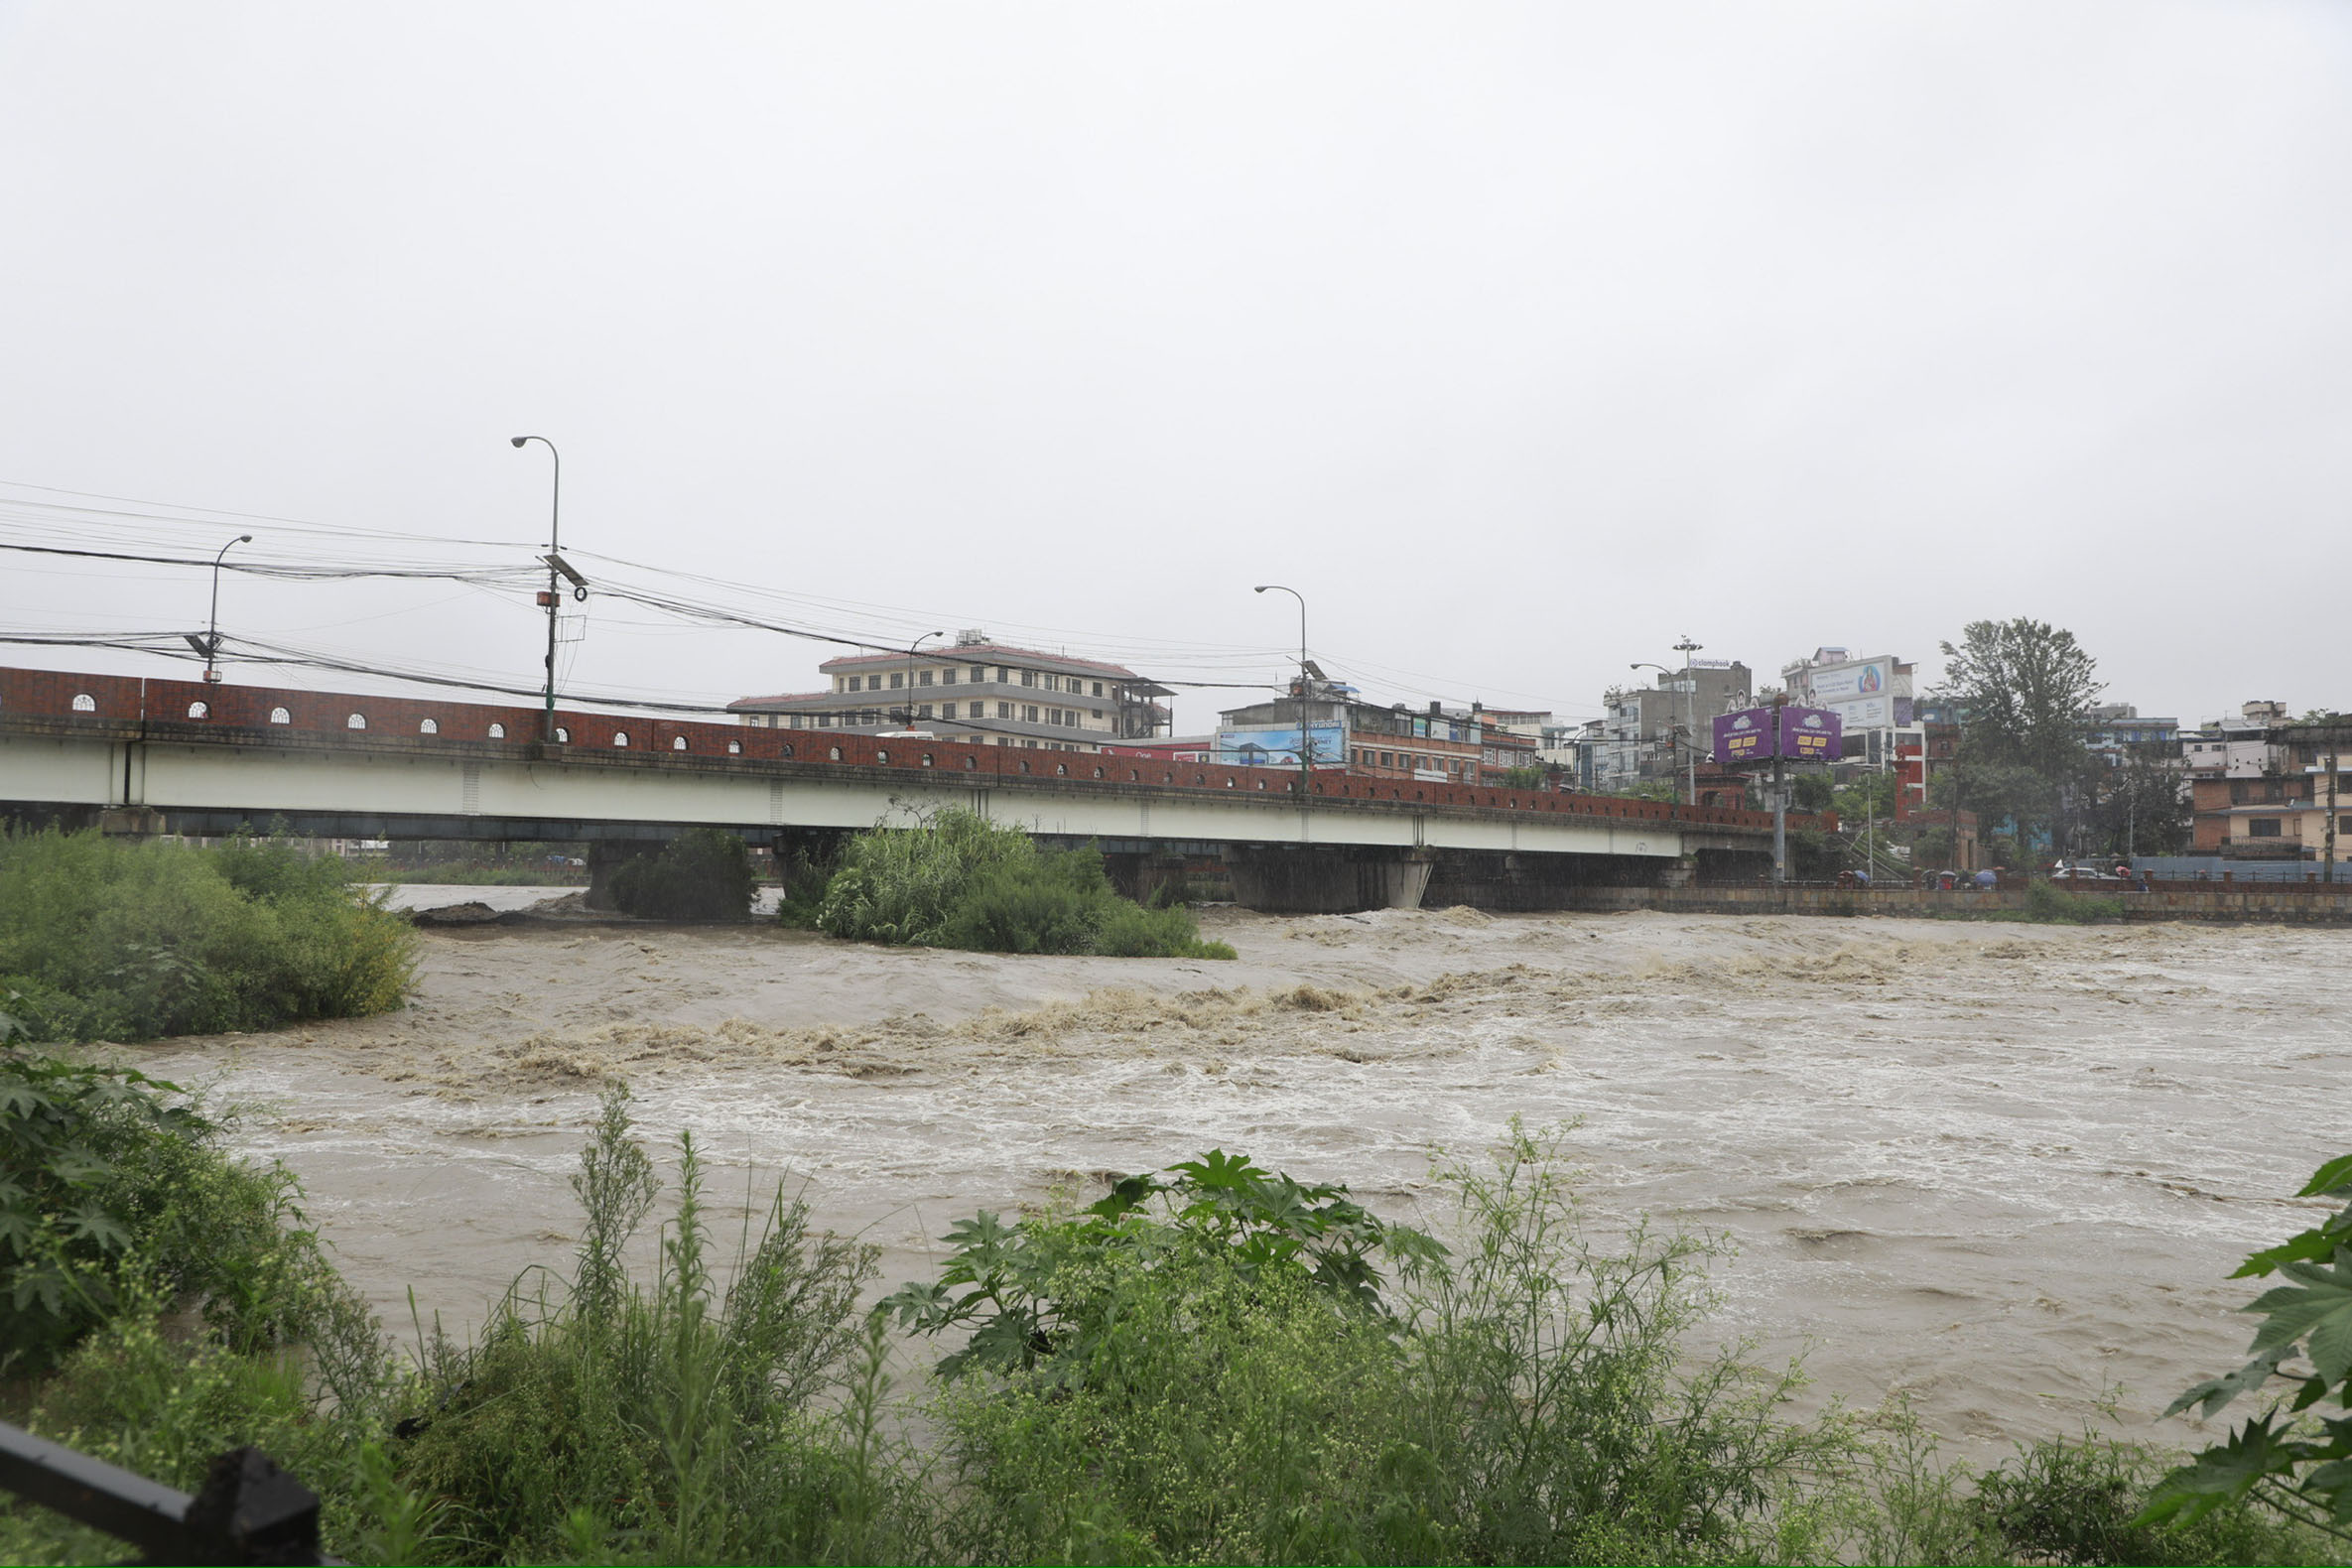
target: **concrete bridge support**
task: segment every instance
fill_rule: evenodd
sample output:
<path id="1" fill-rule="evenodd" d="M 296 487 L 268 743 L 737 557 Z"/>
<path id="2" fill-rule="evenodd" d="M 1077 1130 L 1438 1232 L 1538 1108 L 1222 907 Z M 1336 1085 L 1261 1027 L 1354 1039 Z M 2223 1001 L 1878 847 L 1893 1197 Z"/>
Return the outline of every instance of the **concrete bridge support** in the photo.
<path id="1" fill-rule="evenodd" d="M 590 840 L 587 853 L 589 879 L 584 903 L 590 909 L 610 912 L 616 907 L 611 900 L 610 889 L 612 876 L 621 866 L 645 854 L 658 853 L 664 847 L 662 842 Z"/>
<path id="2" fill-rule="evenodd" d="M 1378 908 L 1420 908 L 1434 862 L 1430 851 L 1350 847 L 1230 845 L 1224 850 L 1225 864 L 1234 884 L 1236 900 L 1243 906 L 1263 913 L 1350 913 Z"/>
<path id="3" fill-rule="evenodd" d="M 1462 905 L 1495 912 L 1566 910 L 1579 907 L 1579 892 L 1594 886 L 1656 886 L 1689 874 L 1682 861 L 1648 856 L 1615 855 L 1575 855 L 1532 852 L 1439 850 L 1425 898 L 1432 907 Z"/>

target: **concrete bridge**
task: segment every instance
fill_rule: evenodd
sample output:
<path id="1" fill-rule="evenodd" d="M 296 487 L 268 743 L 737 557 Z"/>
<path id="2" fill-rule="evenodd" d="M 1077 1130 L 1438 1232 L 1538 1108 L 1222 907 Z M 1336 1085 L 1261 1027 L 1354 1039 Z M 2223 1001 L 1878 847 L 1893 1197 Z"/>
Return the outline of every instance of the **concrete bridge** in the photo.
<path id="1" fill-rule="evenodd" d="M 1339 911 L 1444 900 L 1497 908 L 1565 907 L 1575 886 L 1677 884 L 1703 865 L 1714 875 L 1768 867 L 1770 817 L 1763 813 L 1536 791 L 1371 779 L 1347 773 L 1162 762 L 1092 752 L 965 744 L 558 710 L 558 740 L 544 742 L 542 709 L 0 668 L 0 815 L 134 833 L 221 835 L 282 820 L 295 833 L 328 837 L 588 841 L 598 868 L 694 826 L 718 826 L 785 851 L 930 809 L 961 806 L 1056 843 L 1099 845 L 1124 886 L 1186 856 L 1219 855 L 1244 904 L 1268 911 Z"/>

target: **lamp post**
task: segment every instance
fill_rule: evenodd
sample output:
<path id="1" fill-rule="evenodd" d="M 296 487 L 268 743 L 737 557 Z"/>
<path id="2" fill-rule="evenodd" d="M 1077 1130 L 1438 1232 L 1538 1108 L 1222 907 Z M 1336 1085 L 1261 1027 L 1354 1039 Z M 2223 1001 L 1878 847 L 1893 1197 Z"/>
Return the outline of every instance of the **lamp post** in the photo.
<path id="1" fill-rule="evenodd" d="M 1298 600 L 1300 617 L 1299 688 L 1299 718 L 1300 731 L 1298 752 L 1301 772 L 1300 787 L 1302 802 L 1310 791 L 1310 770 L 1309 751 L 1311 739 L 1308 712 L 1309 680 L 1307 666 L 1306 602 L 1299 590 L 1280 585 L 1261 585 L 1254 587 L 1253 592 L 1262 593 L 1269 590 L 1279 590 L 1289 593 Z"/>
<path id="2" fill-rule="evenodd" d="M 922 642 L 945 635 L 944 631 L 933 631 L 919 636 L 908 646 L 910 664 L 905 676 L 907 693 L 905 704 L 903 727 L 910 729 L 914 728 L 915 707 L 913 694 L 915 683 L 915 672 L 913 666 L 917 651 Z"/>
<path id="3" fill-rule="evenodd" d="M 556 738 L 555 679 L 558 608 L 560 602 L 559 582 L 555 558 L 560 555 L 560 453 L 548 438 L 533 435 L 510 437 L 512 447 L 518 449 L 535 440 L 548 448 L 554 462 L 551 492 L 551 532 L 548 588 L 542 596 L 548 616 L 545 664 L 545 714 L 543 742 L 553 744 Z"/>
<path id="4" fill-rule="evenodd" d="M 217 613 L 219 575 L 226 552 L 236 544 L 252 542 L 252 535 L 242 535 L 224 544 L 216 555 L 212 576 L 211 600 L 206 641 L 206 666 L 202 680 L 209 685 L 221 680 L 215 665 L 220 639 L 217 627 Z"/>

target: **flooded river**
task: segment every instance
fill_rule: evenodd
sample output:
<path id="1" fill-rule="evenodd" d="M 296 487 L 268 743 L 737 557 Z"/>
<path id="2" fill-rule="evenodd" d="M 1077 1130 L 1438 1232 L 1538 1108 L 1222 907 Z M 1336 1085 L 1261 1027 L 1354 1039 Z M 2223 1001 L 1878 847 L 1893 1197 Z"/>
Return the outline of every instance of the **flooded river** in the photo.
<path id="1" fill-rule="evenodd" d="M 2131 1428 L 2244 1349 L 2246 1284 L 2223 1278 L 2246 1251 L 2309 1223 L 2322 1207 L 2284 1200 L 2340 1143 L 2311 1130 L 2352 1083 L 2352 932 L 2256 927 L 2050 928 L 1892 920 L 1478 914 L 1463 910 L 1289 918 L 1214 910 L 1203 926 L 1240 949 L 1239 963 L 1024 958 L 857 947 L 773 928 L 484 927 L 425 933 L 420 995 L 401 1014 L 263 1035 L 185 1040 L 134 1054 L 145 1068 L 242 1105 L 238 1142 L 295 1169 L 347 1273 L 405 1333 L 408 1289 L 455 1328 L 474 1323 L 518 1268 L 567 1259 L 576 1217 L 567 1182 L 603 1074 L 626 1077 L 652 1136 L 690 1127 L 711 1153 L 721 1197 L 789 1171 L 824 1222 L 885 1247 L 884 1286 L 927 1271 L 948 1222 L 1219 1146 L 1307 1178 L 1343 1181 L 1386 1215 L 1431 1221 L 1431 1151 L 1477 1152 L 1507 1122 L 1565 1123 L 1599 1224 L 1647 1215 L 1731 1234 L 1740 1255 L 1717 1268 L 1723 1334 L 1757 1336 L 1769 1357 L 1804 1353 L 1819 1394 L 1868 1405 L 1900 1393 L 1966 1451 L 2077 1426 L 2112 1389 Z"/>

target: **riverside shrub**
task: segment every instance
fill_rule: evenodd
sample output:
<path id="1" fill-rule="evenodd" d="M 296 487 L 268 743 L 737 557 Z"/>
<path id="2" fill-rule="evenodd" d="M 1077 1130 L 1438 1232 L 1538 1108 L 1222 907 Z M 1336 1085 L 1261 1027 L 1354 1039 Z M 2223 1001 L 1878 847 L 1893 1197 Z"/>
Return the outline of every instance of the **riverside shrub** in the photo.
<path id="1" fill-rule="evenodd" d="M 1015 953 L 1232 959 L 1230 944 L 1201 941 L 1192 913 L 1180 907 L 1147 910 L 1116 894 L 1095 849 L 1047 850 L 1019 829 L 992 825 L 970 811 L 951 809 L 928 814 L 906 829 L 878 827 L 849 841 L 817 908 L 816 925 L 830 934 L 850 939 Z"/>
<path id="2" fill-rule="evenodd" d="M 303 1019 L 363 1015 L 399 1006 L 413 978 L 415 936 L 408 922 L 351 886 L 345 864 L 333 856 L 308 857 L 281 840 L 245 839 L 213 850 L 168 842 L 124 843 L 98 834 L 49 831 L 0 835 L 0 1008 L 33 1040 L 81 1041 L 266 1028 Z"/>

